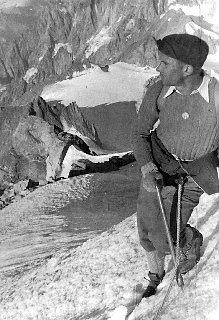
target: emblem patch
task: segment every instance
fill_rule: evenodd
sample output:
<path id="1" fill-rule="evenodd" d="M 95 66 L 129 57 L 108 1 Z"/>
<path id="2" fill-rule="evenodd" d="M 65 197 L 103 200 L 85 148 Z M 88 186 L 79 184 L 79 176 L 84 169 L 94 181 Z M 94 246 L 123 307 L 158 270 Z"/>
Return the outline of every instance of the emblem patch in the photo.
<path id="1" fill-rule="evenodd" d="M 184 118 L 185 120 L 189 118 L 189 114 L 186 112 L 182 113 L 183 120 Z"/>

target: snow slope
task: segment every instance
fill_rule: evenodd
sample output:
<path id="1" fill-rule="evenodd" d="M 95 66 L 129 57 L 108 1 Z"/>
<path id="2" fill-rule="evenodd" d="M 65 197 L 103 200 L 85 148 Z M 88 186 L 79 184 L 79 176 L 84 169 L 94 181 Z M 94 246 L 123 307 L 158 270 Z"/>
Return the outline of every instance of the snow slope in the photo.
<path id="1" fill-rule="evenodd" d="M 191 219 L 191 224 L 197 226 L 205 238 L 202 250 L 202 257 L 196 268 L 184 276 L 185 285 L 183 291 L 179 288 L 174 279 L 169 295 L 165 297 L 172 278 L 172 263 L 167 256 L 165 268 L 167 272 L 165 279 L 160 286 L 156 296 L 140 302 L 139 298 L 148 282 L 144 279 L 148 272 L 145 254 L 139 243 L 137 234 L 135 214 L 109 230 L 89 240 L 81 246 L 75 249 L 57 254 L 46 261 L 42 266 L 34 268 L 23 274 L 19 273 L 13 277 L 0 275 L 1 284 L 0 288 L 1 300 L 1 320 L 27 320 L 32 319 L 43 320 L 80 319 L 105 320 L 142 320 L 148 319 L 153 320 L 157 319 L 168 320 L 217 320 L 219 315 L 218 299 L 219 291 L 219 277 L 218 273 L 219 261 L 219 198 L 218 194 L 210 196 L 204 194 Z M 154 317 L 165 299 L 166 300 L 159 317 Z M 84 193 L 79 183 L 77 194 Z M 25 201 L 21 208 L 25 210 Z"/>
<path id="2" fill-rule="evenodd" d="M 151 68 L 142 68 L 121 62 L 109 66 L 109 72 L 105 72 L 96 66 L 83 72 L 79 76 L 50 85 L 45 87 L 41 94 L 42 98 L 47 101 L 56 100 L 60 100 L 65 105 L 67 105 L 73 101 L 75 101 L 79 107 L 94 107 L 103 104 L 113 103 L 121 101 L 137 101 L 141 99 L 145 83 L 150 77 L 158 75 L 155 69 Z"/>
<path id="3" fill-rule="evenodd" d="M 0 10 L 1 10 L 12 7 L 22 7 L 27 5 L 31 0 L 0 0 Z"/>
<path id="4" fill-rule="evenodd" d="M 0 288 L 1 300 L 0 312 L 2 320 L 65 320 L 70 319 L 79 320 L 158 320 L 219 320 L 219 306 L 218 302 L 219 292 L 219 193 L 208 197 L 205 193 L 201 198 L 199 204 L 195 209 L 189 223 L 198 228 L 204 234 L 204 243 L 202 249 L 202 256 L 196 267 L 184 276 L 185 285 L 182 291 L 173 279 L 171 291 L 167 294 L 173 275 L 171 259 L 167 257 L 165 266 L 166 276 L 159 288 L 156 296 L 140 301 L 140 296 L 148 283 L 144 278 L 148 272 L 145 254 L 139 243 L 136 226 L 136 218 L 135 214 L 116 226 L 88 241 L 78 248 L 55 255 L 41 266 L 34 268 L 23 274 L 19 273 L 13 277 L 0 275 L 1 284 Z M 100 69 L 96 68 L 79 77 L 68 80 L 46 88 L 43 93 L 43 98 L 50 100 L 58 99 L 67 104 L 73 100 L 81 106 L 93 106 L 114 101 L 130 101 L 134 98 L 138 101 L 142 95 L 144 82 L 149 78 L 149 70 L 135 69 L 132 65 L 128 73 L 129 66 L 117 64 L 109 68 L 109 73 L 103 73 Z M 218 54 L 210 55 L 206 64 L 209 69 L 218 70 Z M 23 202 L 21 216 L 25 213 L 25 203 Z M 79 183 L 77 192 L 84 195 Z M 126 73 L 125 77 L 120 74 L 121 69 Z M 133 79 L 134 75 L 139 76 L 140 79 Z M 117 91 L 122 88 L 119 97 Z M 189 26 L 194 30 L 194 24 Z M 100 87 L 95 87 L 96 81 Z M 211 2 L 205 1 L 206 5 Z"/>

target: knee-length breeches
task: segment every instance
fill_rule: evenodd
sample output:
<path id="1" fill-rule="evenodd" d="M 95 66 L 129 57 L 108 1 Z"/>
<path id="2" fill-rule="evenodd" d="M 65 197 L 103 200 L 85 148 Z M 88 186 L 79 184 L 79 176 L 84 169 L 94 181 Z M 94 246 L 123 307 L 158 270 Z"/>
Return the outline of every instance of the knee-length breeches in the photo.
<path id="1" fill-rule="evenodd" d="M 169 253 L 169 247 L 168 243 L 162 215 L 156 192 L 147 192 L 141 183 L 137 206 L 137 223 L 140 242 L 143 247 L 146 251 L 150 251 L 157 250 L 164 253 Z M 182 185 L 181 206 L 180 242 L 182 246 L 185 241 L 185 228 L 194 208 L 198 204 L 200 196 L 203 192 L 201 188 L 196 184 L 192 178 L 188 177 L 187 181 Z M 164 186 L 162 190 L 162 195 L 165 209 L 170 229 L 170 231 L 173 241 L 176 241 L 177 223 L 177 207 L 178 191 L 177 186 Z"/>

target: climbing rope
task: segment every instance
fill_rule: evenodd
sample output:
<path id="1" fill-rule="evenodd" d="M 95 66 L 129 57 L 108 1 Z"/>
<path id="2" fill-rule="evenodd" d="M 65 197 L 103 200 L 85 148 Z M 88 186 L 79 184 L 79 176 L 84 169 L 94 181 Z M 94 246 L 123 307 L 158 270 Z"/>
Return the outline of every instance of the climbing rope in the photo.
<path id="1" fill-rule="evenodd" d="M 197 288 L 198 273 L 198 266 L 196 263 L 195 268 L 195 320 L 196 320 L 197 312 L 197 290 L 198 286 Z M 196 220 L 197 218 L 196 223 L 196 227 L 197 229 L 198 219 L 198 212 L 196 215 Z"/>
<path id="2" fill-rule="evenodd" d="M 182 190 L 182 186 L 184 182 L 184 178 L 182 177 L 181 177 L 178 182 L 178 191 L 177 210 L 177 231 L 176 250 L 176 255 L 175 272 L 177 284 L 181 287 L 183 287 L 184 283 L 179 269 L 180 251 L 180 233 L 181 215 L 181 202 Z"/>

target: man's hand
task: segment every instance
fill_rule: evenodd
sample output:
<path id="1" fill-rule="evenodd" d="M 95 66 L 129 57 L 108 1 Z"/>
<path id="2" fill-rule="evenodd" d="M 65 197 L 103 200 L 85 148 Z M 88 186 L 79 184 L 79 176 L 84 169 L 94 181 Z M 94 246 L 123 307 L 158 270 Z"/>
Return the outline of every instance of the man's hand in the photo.
<path id="1" fill-rule="evenodd" d="M 152 162 L 150 162 L 141 168 L 143 178 L 142 179 L 143 187 L 149 192 L 156 192 L 156 181 L 159 180 L 163 180 L 163 176 L 162 175 L 158 170 L 158 169 L 154 163 Z M 162 186 L 162 182 L 163 181 L 159 182 Z"/>

